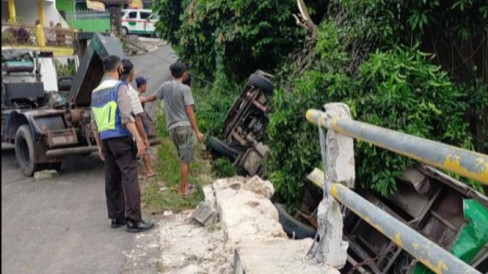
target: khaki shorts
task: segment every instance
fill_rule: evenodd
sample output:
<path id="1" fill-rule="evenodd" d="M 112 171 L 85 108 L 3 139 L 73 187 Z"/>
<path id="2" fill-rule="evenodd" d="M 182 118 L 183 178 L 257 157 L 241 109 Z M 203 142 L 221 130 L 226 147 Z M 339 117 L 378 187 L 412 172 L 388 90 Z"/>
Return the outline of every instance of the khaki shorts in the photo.
<path id="1" fill-rule="evenodd" d="M 170 136 L 176 147 L 180 158 L 180 161 L 184 163 L 190 163 L 194 161 L 195 148 L 196 144 L 196 135 L 192 127 L 188 126 L 183 126 L 181 127 L 177 127 L 170 130 Z"/>

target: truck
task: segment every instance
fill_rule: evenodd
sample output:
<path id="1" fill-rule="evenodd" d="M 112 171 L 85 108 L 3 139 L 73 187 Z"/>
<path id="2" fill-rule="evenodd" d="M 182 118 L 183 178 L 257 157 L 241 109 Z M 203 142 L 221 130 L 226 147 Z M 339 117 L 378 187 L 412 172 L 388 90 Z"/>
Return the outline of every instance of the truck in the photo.
<path id="1" fill-rule="evenodd" d="M 213 155 L 225 157 L 232 161 L 234 166 L 249 176 L 261 175 L 263 168 L 262 162 L 268 157 L 270 151 L 269 147 L 261 142 L 262 136 L 266 129 L 268 122 L 268 115 L 271 110 L 271 102 L 273 95 L 273 84 L 271 80 L 272 75 L 260 70 L 258 70 L 250 75 L 248 82 L 229 110 L 225 118 L 223 131 L 225 140 L 221 140 L 213 136 L 209 138 L 209 146 Z"/>
<path id="2" fill-rule="evenodd" d="M 15 145 L 16 160 L 24 176 L 31 176 L 37 171 L 44 169 L 60 170 L 65 157 L 71 155 L 87 155 L 98 150 L 90 123 L 91 119 L 90 105 L 91 101 L 91 93 L 101 81 L 103 76 L 103 58 L 110 55 L 116 55 L 123 58 L 124 56 L 122 48 L 117 38 L 103 36 L 99 33 L 95 33 L 81 61 L 72 83 L 67 100 L 61 103 L 47 104 L 34 108 L 24 108 L 16 106 L 4 114 L 2 105 L 2 142 Z M 38 94 L 39 84 L 18 88 L 5 86 L 10 94 L 19 93 L 23 90 Z M 150 124 L 149 138 L 152 145 L 159 143 L 155 133 L 154 124 Z"/>

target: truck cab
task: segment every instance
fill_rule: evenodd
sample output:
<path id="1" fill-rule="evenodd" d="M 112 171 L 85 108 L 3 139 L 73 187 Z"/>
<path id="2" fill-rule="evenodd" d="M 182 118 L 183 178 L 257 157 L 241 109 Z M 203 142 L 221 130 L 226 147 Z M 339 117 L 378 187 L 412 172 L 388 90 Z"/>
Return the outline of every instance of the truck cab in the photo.
<path id="1" fill-rule="evenodd" d="M 90 123 L 91 119 L 91 113 L 90 108 L 92 91 L 99 85 L 103 76 L 103 58 L 110 55 L 117 55 L 123 59 L 124 55 L 120 43 L 116 38 L 103 36 L 99 33 L 95 33 L 88 48 L 84 54 L 72 83 L 67 101 L 44 106 L 37 109 L 27 109 L 13 108 L 5 119 L 5 125 L 1 141 L 15 145 L 16 158 L 23 174 L 30 177 L 37 171 L 43 169 L 60 169 L 64 158 L 69 155 L 78 154 L 85 155 L 97 151 L 97 148 Z M 150 125 L 151 131 L 149 135 L 151 145 L 159 142 L 155 135 L 154 125 Z"/>

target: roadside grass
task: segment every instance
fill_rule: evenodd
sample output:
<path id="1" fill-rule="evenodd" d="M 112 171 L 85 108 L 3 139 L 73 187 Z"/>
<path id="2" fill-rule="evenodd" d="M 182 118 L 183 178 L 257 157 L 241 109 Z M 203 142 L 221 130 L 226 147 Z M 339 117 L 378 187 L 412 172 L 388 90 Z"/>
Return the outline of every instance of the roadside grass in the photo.
<path id="1" fill-rule="evenodd" d="M 188 182 L 194 185 L 194 193 L 188 196 L 182 196 L 178 194 L 178 189 L 180 182 L 180 163 L 176 149 L 170 137 L 165 124 L 163 111 L 159 111 L 157 117 L 156 126 L 161 142 L 157 149 L 157 158 L 153 164 L 157 172 L 156 178 L 147 182 L 142 196 L 142 200 L 146 208 L 151 212 L 156 213 L 160 213 L 166 210 L 170 210 L 174 212 L 179 212 L 188 209 L 195 208 L 204 198 L 202 186 L 211 183 L 213 179 L 210 162 L 202 158 L 204 150 L 201 144 L 197 145 L 194 162 L 190 164 L 190 172 Z"/>

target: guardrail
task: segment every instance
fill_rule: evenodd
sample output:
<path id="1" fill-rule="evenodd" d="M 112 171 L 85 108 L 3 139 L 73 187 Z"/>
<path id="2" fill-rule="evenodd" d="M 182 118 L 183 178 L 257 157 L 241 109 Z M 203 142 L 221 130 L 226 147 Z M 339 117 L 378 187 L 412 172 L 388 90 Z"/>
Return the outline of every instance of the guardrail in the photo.
<path id="1" fill-rule="evenodd" d="M 436 142 L 422 138 L 356 121 L 337 117 L 328 118 L 324 111 L 310 110 L 306 114 L 307 120 L 312 123 L 331 129 L 341 134 L 367 142 L 383 148 L 427 164 L 451 171 L 468 178 L 476 180 L 484 184 L 488 185 L 488 156 L 486 155 Z"/>
<path id="2" fill-rule="evenodd" d="M 345 147 L 352 147 L 352 139 L 345 142 L 342 136 L 358 139 L 403 155 L 427 164 L 439 167 L 478 181 L 484 184 L 488 184 L 488 156 L 478 153 L 379 127 L 349 119 L 349 109 L 343 104 L 334 104 L 339 106 L 338 110 L 333 108 L 337 106 L 330 107 L 331 111 L 324 112 L 316 110 L 309 110 L 306 114 L 307 120 L 312 123 L 331 130 L 333 135 L 326 137 Z M 480 273 L 475 269 L 405 224 L 390 215 L 345 186 L 344 182 L 351 178 L 343 174 L 327 174 L 327 180 L 323 175 L 324 185 L 324 190 L 329 196 L 325 197 L 319 208 L 319 227 L 333 226 L 337 219 L 331 219 L 331 216 L 340 214 L 337 208 L 333 203 L 339 202 L 415 258 L 435 273 Z M 342 240 L 342 234 L 326 235 L 331 230 L 342 231 L 342 224 L 334 228 L 328 227 L 320 233 L 322 247 L 316 247 L 316 250 L 325 250 L 329 255 L 334 244 Z M 330 157 L 341 158 L 337 155 L 324 157 L 325 151 L 321 151 L 326 170 L 330 170 L 331 165 L 335 166 L 336 162 L 330 164 Z M 322 243 L 324 235 L 329 237 L 330 243 Z M 321 134 L 321 145 L 325 146 L 323 138 Z M 354 173 L 351 179 L 354 180 Z"/>

